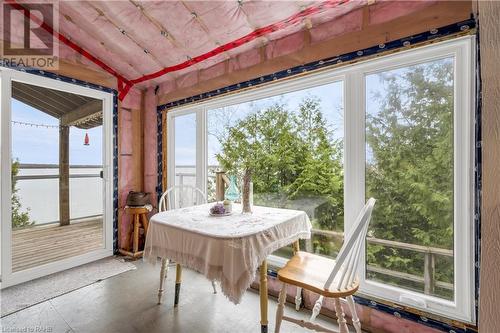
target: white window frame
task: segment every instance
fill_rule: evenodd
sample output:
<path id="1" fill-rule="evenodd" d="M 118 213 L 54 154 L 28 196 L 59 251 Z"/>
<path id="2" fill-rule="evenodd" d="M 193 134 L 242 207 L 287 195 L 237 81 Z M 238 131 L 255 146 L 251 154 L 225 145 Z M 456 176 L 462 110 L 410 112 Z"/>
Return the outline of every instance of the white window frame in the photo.
<path id="1" fill-rule="evenodd" d="M 449 318 L 474 323 L 474 301 L 473 202 L 474 189 L 473 182 L 473 167 L 474 155 L 473 151 L 474 87 L 474 37 L 465 37 L 451 41 L 445 42 L 382 58 L 362 64 L 353 73 L 354 81 L 362 82 L 361 96 L 355 99 L 359 104 L 355 114 L 358 130 L 364 137 L 357 142 L 358 146 L 353 149 L 356 154 L 355 161 L 364 161 L 349 175 L 345 185 L 349 189 L 349 183 L 356 184 L 358 193 L 353 198 L 364 198 L 365 158 L 365 86 L 364 77 L 370 74 L 427 62 L 452 56 L 454 60 L 455 77 L 454 86 L 454 113 L 453 117 L 454 153 L 454 301 L 447 301 L 439 298 L 365 279 L 364 266 L 361 270 L 361 290 L 364 294 L 398 303 L 402 303 L 421 310 L 443 315 Z M 345 201 L 353 204 L 345 207 L 352 215 L 361 209 L 363 202 L 359 200 L 351 200 L 347 196 Z M 365 263 L 364 252 L 361 261 Z M 356 181 L 363 178 L 362 182 Z"/>
<path id="2" fill-rule="evenodd" d="M 0 218 L 1 224 L 0 228 L 1 248 L 1 288 L 4 288 L 50 274 L 107 257 L 113 256 L 113 167 L 113 95 L 110 93 L 65 82 L 3 67 L 0 67 L 0 105 L 2 111 L 0 117 L 0 135 L 1 139 L 0 152 L 1 165 L 0 196 L 1 213 Z M 12 272 L 12 262 L 11 239 L 12 235 L 11 220 L 11 154 L 12 150 L 11 137 L 11 83 L 14 81 L 62 91 L 99 99 L 103 101 L 103 178 L 104 185 L 103 194 L 103 216 L 105 224 L 103 230 L 103 241 L 104 247 L 90 252 L 69 258 L 60 260 L 17 272 Z"/>
<path id="3" fill-rule="evenodd" d="M 453 56 L 455 72 L 454 99 L 454 274 L 454 301 L 450 301 L 365 279 L 365 258 L 361 259 L 360 275 L 361 283 L 360 294 L 368 297 L 381 299 L 464 322 L 475 323 L 474 278 L 474 253 L 473 198 L 474 194 L 473 173 L 474 154 L 473 150 L 474 88 L 474 64 L 475 36 L 466 36 L 388 55 L 333 69 L 328 69 L 310 73 L 304 76 L 271 83 L 228 96 L 217 97 L 212 99 L 171 109 L 167 113 L 168 139 L 167 160 L 168 180 L 171 187 L 175 163 L 173 156 L 175 145 L 174 121 L 176 116 L 192 113 L 197 113 L 197 185 L 206 192 L 207 143 L 206 112 L 209 110 L 305 89 L 344 80 L 344 170 L 345 234 L 351 232 L 349 221 L 353 221 L 365 202 L 365 76 L 377 72 L 399 68 Z M 272 256 L 268 260 L 279 267 L 285 263 L 285 259 Z"/>

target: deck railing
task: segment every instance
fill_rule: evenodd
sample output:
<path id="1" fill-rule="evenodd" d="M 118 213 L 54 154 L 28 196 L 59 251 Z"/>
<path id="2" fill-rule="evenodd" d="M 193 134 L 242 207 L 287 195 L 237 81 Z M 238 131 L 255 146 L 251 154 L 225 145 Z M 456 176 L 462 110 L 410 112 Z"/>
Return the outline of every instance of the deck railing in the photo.
<path id="1" fill-rule="evenodd" d="M 424 288 L 424 294 L 433 295 L 436 287 L 453 291 L 454 287 L 452 283 L 436 280 L 436 257 L 440 256 L 453 258 L 453 250 L 419 245 L 389 240 L 381 239 L 368 236 L 366 240 L 368 244 L 378 245 L 390 248 L 405 250 L 418 253 L 423 254 L 424 258 L 423 276 L 403 272 L 384 268 L 373 265 L 367 265 L 366 270 L 369 272 L 394 277 L 403 280 L 423 284 Z M 216 173 L 217 166 L 210 166 L 215 174 L 208 177 L 215 178 L 216 186 L 215 192 L 218 199 L 224 193 L 222 184 L 225 182 L 223 173 Z M 340 232 L 318 229 L 312 229 L 312 235 L 321 235 L 331 237 L 336 239 L 340 242 L 342 242 L 344 235 Z M 175 175 L 180 178 L 178 184 L 183 184 L 186 177 L 195 177 L 195 173 L 185 172 L 180 172 Z M 312 253 L 313 249 L 311 240 L 306 240 L 306 250 Z M 187 168 L 190 166 L 181 166 Z"/>
<path id="2" fill-rule="evenodd" d="M 23 163 L 18 165 L 19 174 L 13 178 L 17 183 L 18 195 L 21 195 L 22 210 L 30 209 L 30 216 L 35 220 L 37 225 L 54 223 L 58 222 L 59 214 L 57 207 L 58 205 L 58 193 L 57 188 L 51 188 L 60 177 L 58 164 L 27 164 Z M 73 200 L 79 201 L 77 207 L 79 211 L 71 220 L 78 220 L 102 216 L 102 212 L 98 214 L 95 208 L 99 203 L 102 207 L 102 203 L 97 201 L 101 197 L 93 192 L 100 189 L 87 186 L 88 182 L 84 180 L 75 180 L 78 179 L 98 179 L 102 178 L 102 165 L 70 165 L 70 173 L 69 178 L 74 179 L 77 183 L 70 184 L 70 188 L 78 184 L 76 196 Z M 45 180 L 50 180 L 50 183 L 39 183 Z M 41 222 L 37 215 L 41 215 Z M 86 186 L 81 182 L 85 182 Z M 42 202 L 39 198 L 43 198 Z"/>
<path id="3" fill-rule="evenodd" d="M 61 176 L 59 174 L 47 175 L 40 174 L 38 175 L 19 175 L 14 177 L 15 180 L 25 180 L 48 179 L 57 179 Z M 42 169 L 59 169 L 59 166 L 55 164 L 19 164 L 19 170 L 37 169 L 41 170 Z M 100 173 L 94 173 L 92 174 L 70 174 L 68 178 L 102 178 Z M 98 165 L 70 165 L 70 169 L 102 169 L 102 166 Z"/>
<path id="4" fill-rule="evenodd" d="M 366 241 L 368 244 L 379 245 L 390 248 L 400 249 L 423 254 L 424 258 L 423 276 L 416 275 L 394 270 L 387 269 L 372 265 L 367 265 L 366 270 L 369 272 L 381 274 L 394 277 L 403 280 L 420 283 L 424 285 L 424 294 L 431 295 L 435 294 L 435 287 L 451 290 L 455 289 L 452 283 L 436 280 L 436 269 L 435 265 L 437 256 L 449 257 L 453 258 L 453 250 L 407 243 L 370 237 L 366 237 Z M 329 236 L 338 240 L 342 241 L 344 234 L 340 232 L 325 230 L 313 229 L 312 234 Z M 312 246 L 306 243 L 306 247 L 310 246 L 312 249 Z"/>

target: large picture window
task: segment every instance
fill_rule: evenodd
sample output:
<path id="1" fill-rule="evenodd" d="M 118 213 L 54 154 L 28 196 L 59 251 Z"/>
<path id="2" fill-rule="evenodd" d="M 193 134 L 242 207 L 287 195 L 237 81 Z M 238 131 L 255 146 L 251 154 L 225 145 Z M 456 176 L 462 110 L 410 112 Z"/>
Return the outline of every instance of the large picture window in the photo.
<path id="1" fill-rule="evenodd" d="M 190 142 L 191 162 L 189 166 L 198 186 L 208 193 L 209 200 L 215 200 L 215 171 L 220 170 L 241 177 L 238 160 L 244 155 L 255 166 L 252 176 L 255 204 L 305 210 L 313 223 L 312 239 L 301 242 L 301 249 L 334 258 L 358 211 L 369 196 L 377 199 L 362 262 L 361 295 L 379 298 L 464 321 L 474 322 L 473 281 L 472 199 L 473 189 L 471 168 L 473 142 L 471 134 L 473 107 L 473 40 L 467 37 L 386 56 L 352 65 L 312 74 L 240 93 L 170 110 L 166 113 L 169 138 L 168 173 L 176 171 L 175 183 L 180 165 L 178 152 L 185 151 L 185 143 Z M 280 249 L 269 260 L 277 266 L 291 255 L 291 249 Z M 192 116 L 193 126 L 180 128 L 179 122 Z"/>

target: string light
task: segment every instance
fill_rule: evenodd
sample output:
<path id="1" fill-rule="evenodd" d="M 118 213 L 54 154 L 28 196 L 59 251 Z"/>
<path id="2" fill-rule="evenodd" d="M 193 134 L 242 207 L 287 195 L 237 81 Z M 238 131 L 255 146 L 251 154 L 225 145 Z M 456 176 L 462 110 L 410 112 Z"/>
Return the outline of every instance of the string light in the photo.
<path id="1" fill-rule="evenodd" d="M 19 125 L 28 127 L 43 128 L 59 128 L 62 126 L 58 125 L 51 125 L 34 123 L 24 122 L 12 120 L 11 122 L 15 125 Z"/>
<path id="2" fill-rule="evenodd" d="M 72 123 L 68 125 L 53 125 L 36 123 L 24 122 L 20 121 L 12 120 L 11 121 L 12 124 L 21 126 L 39 128 L 58 128 L 72 126 L 78 126 L 88 124 L 95 121 L 102 121 L 102 112 L 98 112 L 98 113 L 92 115 L 81 119 Z"/>

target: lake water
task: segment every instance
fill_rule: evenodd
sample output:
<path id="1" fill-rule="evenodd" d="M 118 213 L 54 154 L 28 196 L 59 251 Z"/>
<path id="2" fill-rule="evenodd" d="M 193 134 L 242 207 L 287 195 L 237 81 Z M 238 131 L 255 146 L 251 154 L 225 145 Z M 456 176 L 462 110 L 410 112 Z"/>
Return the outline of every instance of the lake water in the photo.
<path id="1" fill-rule="evenodd" d="M 58 222 L 59 218 L 59 182 L 58 178 L 52 178 L 50 179 L 18 179 L 17 184 L 18 193 L 22 206 L 22 210 L 30 209 L 29 213 L 31 220 L 35 221 L 35 224 L 41 224 L 54 222 Z M 96 167 L 89 168 L 70 168 L 70 219 L 76 219 L 104 214 L 103 213 L 103 181 L 99 176 L 99 172 L 103 169 Z M 58 168 L 22 168 L 21 166 L 18 176 L 58 176 Z M 71 178 L 71 175 L 93 175 L 92 177 L 80 178 Z"/>

